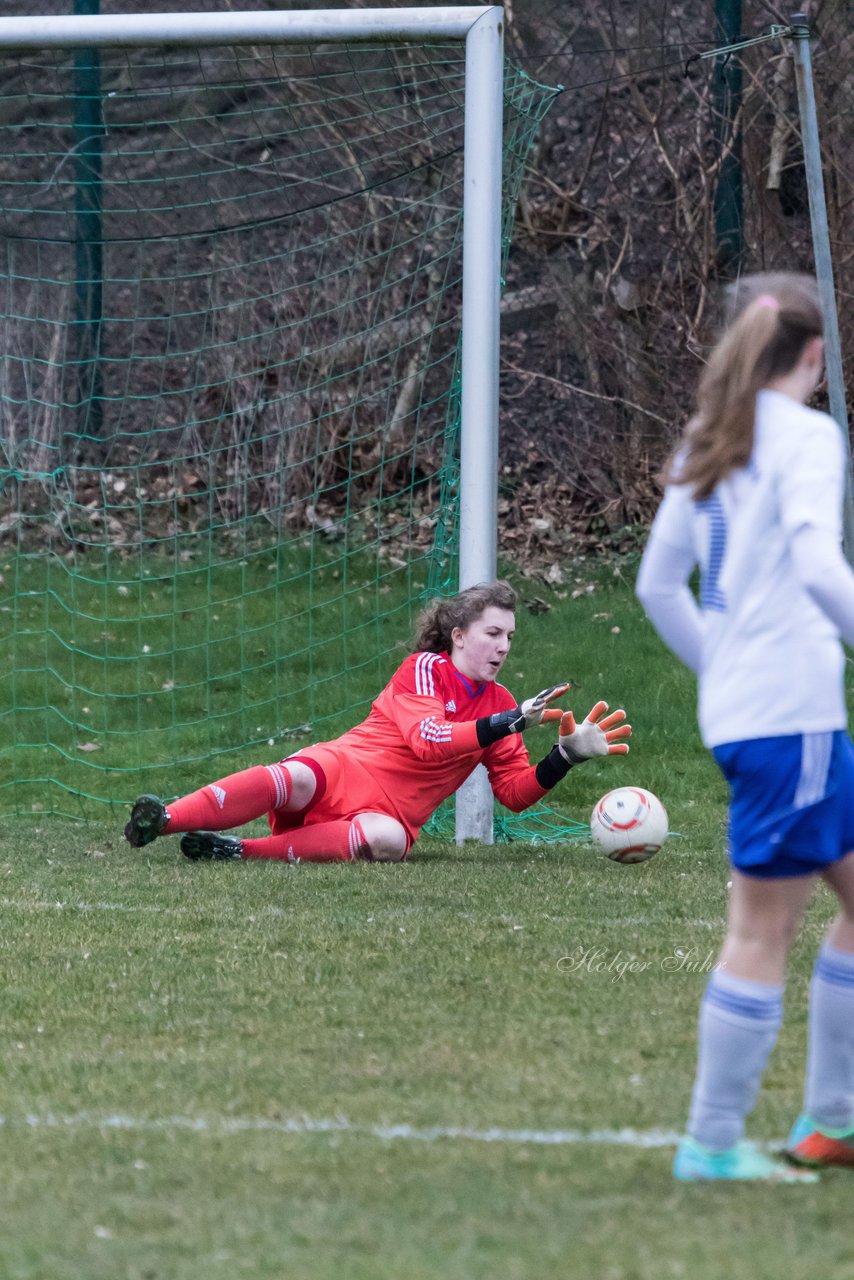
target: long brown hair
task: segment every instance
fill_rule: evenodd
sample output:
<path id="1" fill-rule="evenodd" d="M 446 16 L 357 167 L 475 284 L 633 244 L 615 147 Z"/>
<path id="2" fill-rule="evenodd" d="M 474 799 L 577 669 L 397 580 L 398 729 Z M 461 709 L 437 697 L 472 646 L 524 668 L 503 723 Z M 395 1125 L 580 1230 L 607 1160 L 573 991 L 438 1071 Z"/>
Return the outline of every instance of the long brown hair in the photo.
<path id="1" fill-rule="evenodd" d="M 468 588 L 452 597 L 435 599 L 426 606 L 417 619 L 415 635 L 412 648 L 413 652 L 449 652 L 452 647 L 452 631 L 458 627 L 463 631 L 491 606 L 515 612 L 517 601 L 516 591 L 505 581 L 497 580 Z"/>
<path id="2" fill-rule="evenodd" d="M 687 424 L 683 439 L 666 472 L 667 482 L 691 485 L 695 499 L 706 499 L 721 479 L 749 462 L 754 442 L 754 424 L 757 394 L 771 379 L 790 372 L 797 363 L 807 342 L 824 331 L 817 285 L 814 277 L 790 273 L 745 276 L 728 291 L 728 324 L 713 351 L 699 382 L 696 412 Z"/>

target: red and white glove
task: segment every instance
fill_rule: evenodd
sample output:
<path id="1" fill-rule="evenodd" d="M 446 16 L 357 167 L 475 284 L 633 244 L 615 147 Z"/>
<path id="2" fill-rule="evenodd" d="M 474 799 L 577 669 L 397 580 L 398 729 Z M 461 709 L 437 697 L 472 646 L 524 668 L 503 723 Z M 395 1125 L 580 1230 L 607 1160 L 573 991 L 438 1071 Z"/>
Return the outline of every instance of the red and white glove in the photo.
<path id="1" fill-rule="evenodd" d="M 524 701 L 517 710 L 524 719 L 524 729 L 562 717 L 564 713 L 556 708 L 550 708 L 549 704 L 563 695 L 571 687 L 567 681 L 549 687 L 543 690 L 534 697 Z"/>
<path id="2" fill-rule="evenodd" d="M 522 732 L 534 725 L 561 718 L 563 714 L 558 708 L 549 708 L 549 703 L 562 696 L 569 687 L 568 682 L 562 682 L 544 689 L 515 708 L 477 719 L 477 730 L 479 746 L 485 747 L 506 736 Z"/>
<path id="3" fill-rule="evenodd" d="M 566 712 L 561 718 L 558 743 L 560 753 L 570 766 L 592 757 L 614 754 L 628 754 L 629 745 L 620 739 L 631 737 L 631 726 L 624 723 L 626 715 L 625 710 L 617 710 L 601 719 L 608 708 L 607 702 L 598 701 L 581 724 L 577 726 L 573 712 Z"/>

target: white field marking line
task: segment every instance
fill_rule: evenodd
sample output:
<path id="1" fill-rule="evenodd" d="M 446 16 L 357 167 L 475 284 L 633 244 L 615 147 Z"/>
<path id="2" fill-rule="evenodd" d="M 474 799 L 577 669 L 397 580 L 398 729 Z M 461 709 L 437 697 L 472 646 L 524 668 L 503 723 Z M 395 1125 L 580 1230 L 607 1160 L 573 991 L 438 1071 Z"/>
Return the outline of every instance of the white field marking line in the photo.
<path id="1" fill-rule="evenodd" d="M 662 924 L 673 925 L 673 921 L 654 921 L 648 916 L 636 916 L 608 919 L 602 922 L 607 925 L 657 927 Z M 726 923 L 725 917 L 718 919 L 691 919 L 678 923 L 687 927 L 701 928 L 711 930 L 723 928 Z"/>
<path id="2" fill-rule="evenodd" d="M 195 914 L 194 910 L 186 907 L 152 904 L 130 905 L 106 901 L 93 902 L 62 900 L 47 901 L 23 900 L 4 897 L 0 899 L 0 906 L 25 911 L 50 911 L 73 910 L 84 912 L 100 911 L 133 914 L 139 913 L 154 914 Z M 650 916 L 641 915 L 609 918 L 605 923 L 609 926 L 654 926 Z M 693 919 L 683 922 L 685 926 L 712 930 L 722 928 L 726 923 L 722 916 L 719 920 Z M 251 914 L 279 917 L 287 914 L 283 908 L 267 905 L 254 910 Z M 542 918 L 552 923 L 579 925 L 578 918 L 547 915 Z M 379 912 L 374 919 L 397 919 L 399 915 L 415 914 L 405 911 L 392 914 Z M 466 912 L 455 915 L 455 919 L 483 919 L 473 913 Z M 502 922 L 509 922 L 516 917 L 501 916 Z"/>
<path id="3" fill-rule="evenodd" d="M 23 911 L 57 911 L 70 910 L 84 913 L 101 911 L 134 914 L 138 913 L 179 915 L 196 914 L 195 909 L 179 906 L 167 906 L 155 904 L 132 905 L 103 901 L 92 902 L 59 900 L 49 901 L 22 900 L 7 898 L 0 898 L 0 906 Z M 240 915 L 241 920 L 257 915 L 282 916 L 286 914 L 283 908 L 266 905 L 258 908 L 247 916 Z"/>
<path id="4" fill-rule="evenodd" d="M 107 911 L 126 913 L 171 914 L 186 914 L 188 908 L 180 907 L 168 907 L 152 904 L 134 906 L 108 902 L 62 901 L 64 900 L 47 901 L 19 900 L 7 898 L 1 898 L 0 906 L 23 911 L 57 911 L 70 910 L 82 912 Z"/>
<path id="5" fill-rule="evenodd" d="M 352 1123 L 345 1118 L 321 1119 L 302 1117 L 279 1120 L 257 1117 L 212 1117 L 170 1116 L 159 1118 L 136 1117 L 118 1114 L 106 1115 L 84 1112 L 62 1116 L 49 1112 L 18 1117 L 0 1115 L 0 1127 L 43 1129 L 90 1129 L 159 1132 L 180 1131 L 220 1136 L 254 1133 L 276 1133 L 293 1135 L 344 1134 L 388 1141 L 400 1140 L 430 1143 L 443 1140 L 458 1140 L 482 1143 L 553 1146 L 574 1145 L 605 1145 L 644 1149 L 674 1148 L 681 1138 L 677 1132 L 624 1128 L 617 1130 L 552 1130 L 491 1128 L 482 1130 L 440 1126 L 420 1128 L 407 1124 L 385 1125 L 362 1125 Z"/>

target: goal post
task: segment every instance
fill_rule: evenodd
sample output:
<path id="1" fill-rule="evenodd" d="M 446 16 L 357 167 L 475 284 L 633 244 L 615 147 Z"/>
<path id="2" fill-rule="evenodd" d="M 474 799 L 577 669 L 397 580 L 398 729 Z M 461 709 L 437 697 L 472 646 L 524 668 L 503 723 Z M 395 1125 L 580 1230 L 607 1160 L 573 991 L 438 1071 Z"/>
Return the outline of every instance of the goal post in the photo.
<path id="1" fill-rule="evenodd" d="M 465 178 L 463 267 L 462 360 L 462 399 L 460 453 L 460 537 L 459 584 L 461 589 L 495 577 L 497 564 L 498 382 L 499 356 L 501 239 L 502 91 L 501 9 L 490 9 L 488 22 L 471 27 L 466 37 L 467 55 L 465 110 Z M 456 843 L 474 838 L 490 845 L 493 841 L 493 804 L 486 770 L 480 765 L 456 794 Z"/>
<path id="2" fill-rule="evenodd" d="M 462 268 L 459 479 L 457 496 L 459 549 L 458 580 L 461 588 L 496 575 L 496 554 L 499 302 L 502 252 L 502 193 L 503 13 L 500 7 L 443 6 L 429 9 L 378 9 L 14 17 L 0 17 L 0 55 L 60 50 L 179 47 L 302 46 L 401 42 L 458 41 L 465 43 Z M 468 786 L 467 795 L 458 806 L 457 838 L 492 839 L 491 801 L 484 776 Z M 61 470 L 45 465 L 44 475 L 56 488 L 62 483 Z M 73 663 L 81 645 L 65 645 Z M 55 353 L 47 353 L 48 368 Z"/>

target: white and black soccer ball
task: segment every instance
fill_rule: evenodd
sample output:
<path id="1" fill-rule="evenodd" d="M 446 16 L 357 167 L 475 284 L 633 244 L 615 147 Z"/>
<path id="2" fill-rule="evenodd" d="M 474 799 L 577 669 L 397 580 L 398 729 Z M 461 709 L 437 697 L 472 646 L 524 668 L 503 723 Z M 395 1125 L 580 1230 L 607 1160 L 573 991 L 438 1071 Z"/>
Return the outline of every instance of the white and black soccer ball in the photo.
<path id="1" fill-rule="evenodd" d="M 590 821 L 591 832 L 594 840 L 610 859 L 626 864 L 643 862 L 653 856 L 660 848 L 668 833 L 668 818 L 664 807 L 654 794 L 640 787 L 627 786 L 612 790 L 602 797 L 595 806 Z"/>

